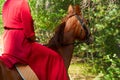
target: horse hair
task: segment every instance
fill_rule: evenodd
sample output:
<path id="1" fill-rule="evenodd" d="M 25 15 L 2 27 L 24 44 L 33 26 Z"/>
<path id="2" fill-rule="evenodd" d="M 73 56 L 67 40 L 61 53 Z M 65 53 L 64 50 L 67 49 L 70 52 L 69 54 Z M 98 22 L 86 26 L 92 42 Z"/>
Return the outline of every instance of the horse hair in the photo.
<path id="1" fill-rule="evenodd" d="M 55 28 L 55 32 L 52 38 L 50 39 L 48 44 L 47 45 L 48 47 L 54 50 L 57 50 L 55 49 L 61 46 L 62 46 L 63 42 L 63 38 L 65 25 L 67 23 L 63 22 L 59 25 L 58 25 L 56 29 Z"/>

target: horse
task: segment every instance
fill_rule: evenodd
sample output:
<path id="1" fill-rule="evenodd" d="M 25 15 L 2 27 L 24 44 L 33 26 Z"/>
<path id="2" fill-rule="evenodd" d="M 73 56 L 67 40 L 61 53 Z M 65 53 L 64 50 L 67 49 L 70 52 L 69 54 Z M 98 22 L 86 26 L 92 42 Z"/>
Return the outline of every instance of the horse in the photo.
<path id="1" fill-rule="evenodd" d="M 88 44 L 92 43 L 93 39 L 92 35 L 91 37 L 90 29 L 88 28 L 86 23 L 88 22 L 83 18 L 82 14 L 81 16 L 80 7 L 78 5 L 73 7 L 71 6 L 69 6 L 68 13 L 68 15 L 63 19 L 61 24 L 58 27 L 54 35 L 51 39 L 48 44 L 48 47 L 52 49 L 58 53 L 63 57 L 66 69 L 68 72 L 68 69 L 70 65 L 71 60 L 74 48 L 74 44 L 76 40 L 80 41 L 80 43 L 84 42 Z"/>
<path id="2" fill-rule="evenodd" d="M 61 58 L 63 58 L 67 73 L 68 71 L 68 69 L 70 65 L 71 60 L 73 53 L 74 48 L 74 44 L 76 40 L 80 42 L 78 43 L 84 43 L 82 42 L 89 44 L 93 42 L 93 39 L 91 34 L 90 31 L 89 27 L 87 25 L 87 20 L 84 18 L 83 17 L 81 13 L 80 7 L 78 5 L 74 6 L 70 5 L 68 8 L 68 12 L 67 14 L 62 20 L 60 24 L 56 29 L 54 34 L 52 38 L 51 38 L 46 46 L 49 48 L 50 48 L 55 51 L 63 57 Z M 7 68 L 3 62 L 1 60 L 0 62 L 0 79 L 3 80 L 23 80 L 23 79 L 19 73 L 18 72 L 16 68 L 17 67 L 15 67 L 11 69 Z"/>

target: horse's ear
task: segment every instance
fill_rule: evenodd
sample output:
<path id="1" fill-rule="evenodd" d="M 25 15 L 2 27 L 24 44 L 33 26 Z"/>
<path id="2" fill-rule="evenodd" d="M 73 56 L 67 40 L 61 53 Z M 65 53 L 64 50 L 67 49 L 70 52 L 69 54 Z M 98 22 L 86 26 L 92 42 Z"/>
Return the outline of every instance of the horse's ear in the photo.
<path id="1" fill-rule="evenodd" d="M 68 10 L 68 14 L 70 14 L 74 12 L 73 7 L 72 5 L 69 5 Z"/>
<path id="2" fill-rule="evenodd" d="M 79 5 L 78 5 L 74 6 L 74 8 L 75 14 L 80 15 L 81 15 L 81 9 Z"/>

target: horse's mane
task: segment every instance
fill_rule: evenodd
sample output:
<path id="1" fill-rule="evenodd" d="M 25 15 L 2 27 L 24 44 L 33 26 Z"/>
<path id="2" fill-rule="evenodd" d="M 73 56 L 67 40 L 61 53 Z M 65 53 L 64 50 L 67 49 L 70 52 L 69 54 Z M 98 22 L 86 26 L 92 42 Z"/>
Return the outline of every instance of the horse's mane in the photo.
<path id="1" fill-rule="evenodd" d="M 55 30 L 55 32 L 53 36 L 49 41 L 48 45 L 47 46 L 52 49 L 55 50 L 56 50 L 56 48 L 60 47 L 63 43 L 63 38 L 65 25 L 65 22 L 62 22 L 60 25 L 59 24 Z"/>
<path id="2" fill-rule="evenodd" d="M 54 50 L 58 50 L 55 48 L 61 47 L 63 44 L 64 46 L 63 41 L 64 30 L 66 23 L 66 22 L 71 16 L 75 14 L 79 15 L 80 13 L 80 9 L 78 5 L 73 7 L 71 5 L 70 8 L 69 7 L 68 12 L 66 16 L 61 20 L 61 24 L 57 26 L 57 27 L 53 36 L 49 41 L 49 43 L 47 45 L 48 47 Z M 73 11 L 73 9 L 74 9 L 74 10 Z"/>

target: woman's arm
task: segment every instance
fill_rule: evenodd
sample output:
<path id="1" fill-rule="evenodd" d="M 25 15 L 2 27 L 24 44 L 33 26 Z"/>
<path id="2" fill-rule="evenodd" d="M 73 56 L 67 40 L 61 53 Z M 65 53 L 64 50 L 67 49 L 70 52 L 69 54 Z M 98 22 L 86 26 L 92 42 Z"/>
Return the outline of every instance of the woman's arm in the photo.
<path id="1" fill-rule="evenodd" d="M 33 41 L 35 41 L 35 37 L 34 26 L 33 20 L 31 14 L 30 8 L 28 2 L 25 0 L 24 1 L 22 4 L 21 9 L 21 18 L 22 22 L 25 35 L 26 36 L 28 40 Z"/>

